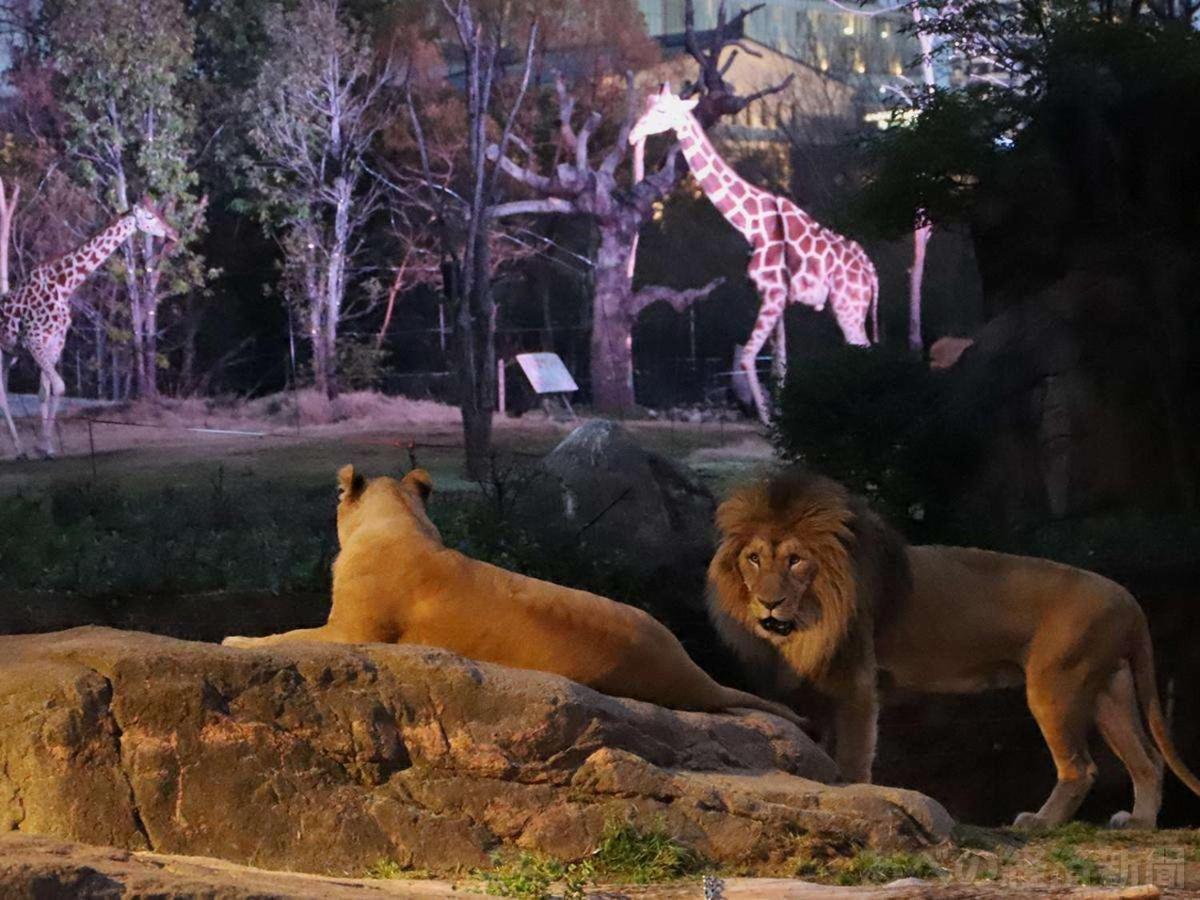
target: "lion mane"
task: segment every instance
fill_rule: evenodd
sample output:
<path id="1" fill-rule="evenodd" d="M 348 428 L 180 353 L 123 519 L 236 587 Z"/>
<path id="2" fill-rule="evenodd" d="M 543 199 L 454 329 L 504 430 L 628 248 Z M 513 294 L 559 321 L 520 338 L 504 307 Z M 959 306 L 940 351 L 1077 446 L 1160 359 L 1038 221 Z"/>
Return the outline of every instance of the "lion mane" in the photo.
<path id="1" fill-rule="evenodd" d="M 1089 731 L 1094 724 L 1129 772 L 1134 786 L 1134 806 L 1111 817 L 1113 826 L 1154 828 L 1161 803 L 1163 762 L 1198 796 L 1200 781 L 1177 754 L 1157 691 L 1150 633 L 1144 613 L 1128 590 L 1100 575 L 1047 560 L 966 547 L 909 546 L 863 503 L 835 482 L 798 468 L 738 490 L 717 511 L 720 545 L 709 569 L 709 613 L 720 635 L 732 646 L 760 691 L 791 703 L 813 702 L 828 731 L 839 768 L 848 781 L 870 781 L 876 742 L 880 684 L 902 690 L 967 693 L 1024 683 L 1031 713 L 1040 725 L 1059 777 L 1042 808 L 1016 816 L 1017 827 L 1052 828 L 1072 818 L 1095 780 L 1097 768 L 1089 753 Z"/>
<path id="2" fill-rule="evenodd" d="M 781 651 L 790 669 L 817 684 L 838 673 L 839 669 L 860 662 L 855 657 L 864 652 L 862 631 L 870 632 L 900 592 L 909 590 L 910 576 L 902 539 L 859 499 L 850 495 L 842 485 L 807 470 L 796 468 L 741 488 L 720 505 L 715 518 L 721 541 L 709 568 L 709 612 L 720 635 L 736 652 L 748 650 L 746 640 L 755 626 L 749 614 L 749 592 L 735 562 L 744 545 L 757 536 L 776 541 L 786 536 L 799 537 L 809 558 L 819 564 L 812 588 L 823 614 L 815 628 L 795 634 Z"/>

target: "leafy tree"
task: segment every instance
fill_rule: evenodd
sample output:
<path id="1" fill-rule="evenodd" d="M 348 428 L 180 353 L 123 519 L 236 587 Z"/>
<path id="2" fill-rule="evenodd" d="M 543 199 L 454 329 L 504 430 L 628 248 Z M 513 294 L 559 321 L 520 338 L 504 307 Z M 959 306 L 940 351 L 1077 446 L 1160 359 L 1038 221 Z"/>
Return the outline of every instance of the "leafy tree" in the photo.
<path id="1" fill-rule="evenodd" d="M 158 373 L 166 358 L 160 354 L 164 303 L 201 288 L 209 276 L 198 253 L 190 247 L 203 230 L 204 203 L 194 195 L 197 179 L 194 167 L 195 121 L 187 95 L 192 74 L 194 30 L 180 0 L 51 0 L 45 5 L 47 52 L 61 77 L 56 86 L 66 122 L 66 152 L 76 164 L 76 175 L 110 215 L 127 210 L 141 193 L 149 193 L 163 204 L 164 211 L 180 233 L 181 243 L 175 247 L 146 235 L 131 236 L 112 266 L 126 293 L 136 389 L 141 396 L 153 398 L 158 392 Z"/>
<path id="2" fill-rule="evenodd" d="M 387 89 L 393 75 L 390 56 L 377 57 L 365 27 L 349 19 L 340 0 L 303 0 L 293 8 L 275 7 L 264 18 L 269 50 L 243 111 L 254 122 L 249 137 L 257 154 L 249 161 L 249 176 L 264 225 L 279 236 L 285 260 L 283 291 L 294 309 L 304 315 L 317 387 L 331 399 L 337 396 L 337 335 L 344 314 L 347 285 L 362 251 L 364 227 L 380 207 L 381 185 L 367 164 L 376 136 L 391 113 Z"/>

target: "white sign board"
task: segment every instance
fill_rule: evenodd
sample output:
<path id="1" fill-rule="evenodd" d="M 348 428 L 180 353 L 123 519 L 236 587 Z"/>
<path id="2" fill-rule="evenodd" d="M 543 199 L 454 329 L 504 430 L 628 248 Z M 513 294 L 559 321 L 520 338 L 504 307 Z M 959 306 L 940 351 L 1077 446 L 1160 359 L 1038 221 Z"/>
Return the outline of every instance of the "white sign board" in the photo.
<path id="1" fill-rule="evenodd" d="M 558 355 L 550 352 L 517 354 L 516 359 L 536 394 L 549 394 L 568 393 L 578 391 L 578 386 Z"/>

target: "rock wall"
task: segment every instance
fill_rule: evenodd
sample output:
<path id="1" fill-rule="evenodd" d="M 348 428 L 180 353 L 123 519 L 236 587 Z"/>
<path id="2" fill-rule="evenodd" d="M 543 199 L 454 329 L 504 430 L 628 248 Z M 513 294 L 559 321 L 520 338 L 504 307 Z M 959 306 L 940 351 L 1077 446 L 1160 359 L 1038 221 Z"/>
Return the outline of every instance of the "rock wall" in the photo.
<path id="1" fill-rule="evenodd" d="M 914 792 L 870 786 L 830 786 L 834 765 L 807 737 L 786 722 L 764 714 L 720 715 L 680 712 L 605 696 L 556 676 L 480 664 L 424 647 L 297 645 L 272 651 L 246 651 L 90 626 L 52 634 L 0 637 L 0 828 L 131 849 L 212 856 L 240 863 L 310 872 L 359 874 L 381 858 L 438 872 L 488 864 L 492 851 L 518 847 L 574 859 L 590 851 L 607 820 L 663 821 L 679 838 L 716 861 L 744 863 L 785 860 L 801 834 L 882 846 L 922 844 L 944 840 L 953 822 L 938 804 Z"/>
<path id="2" fill-rule="evenodd" d="M 1185 401 L 1195 377 L 1194 328 L 1182 316 L 1180 305 L 1194 283 L 1177 270 L 1169 285 L 1151 281 L 1148 260 L 1139 258 L 1115 273 L 1109 265 L 1078 269 L 1003 312 L 974 334 L 975 345 L 943 376 L 947 381 L 944 420 L 954 430 L 970 432 L 978 448 L 974 476 L 958 485 L 963 502 L 975 505 L 981 515 L 1001 516 L 1010 523 L 1058 518 L 1108 509 L 1178 509 L 1196 505 L 1197 470 L 1200 466 L 1200 430 Z"/>

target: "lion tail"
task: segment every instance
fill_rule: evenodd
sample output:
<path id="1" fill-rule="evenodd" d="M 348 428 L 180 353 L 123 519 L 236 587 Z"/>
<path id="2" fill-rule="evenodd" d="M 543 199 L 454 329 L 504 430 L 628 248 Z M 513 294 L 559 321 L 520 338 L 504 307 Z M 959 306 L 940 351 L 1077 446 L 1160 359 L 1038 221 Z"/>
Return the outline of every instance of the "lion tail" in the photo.
<path id="1" fill-rule="evenodd" d="M 743 708 L 766 712 L 785 719 L 803 730 L 809 724 L 806 720 L 784 704 L 762 698 L 747 692 L 722 686 L 723 699 L 727 708 Z"/>
<path id="2" fill-rule="evenodd" d="M 1136 692 L 1148 722 L 1151 734 L 1163 757 L 1176 776 L 1196 795 L 1200 797 L 1200 780 L 1186 765 L 1180 757 L 1171 737 L 1168 725 L 1162 710 L 1156 683 L 1152 644 L 1148 627 L 1143 616 L 1140 622 L 1140 632 L 1136 637 L 1131 660 Z"/>

